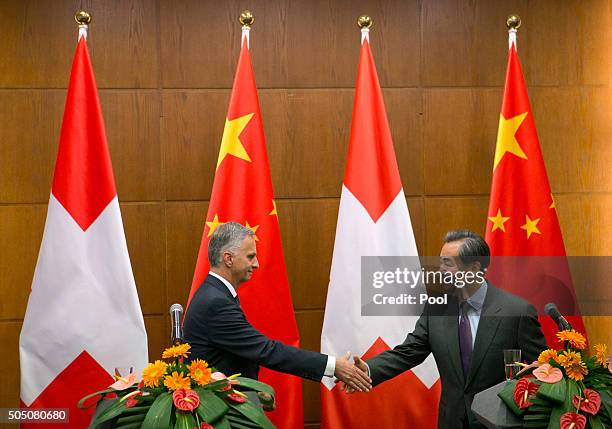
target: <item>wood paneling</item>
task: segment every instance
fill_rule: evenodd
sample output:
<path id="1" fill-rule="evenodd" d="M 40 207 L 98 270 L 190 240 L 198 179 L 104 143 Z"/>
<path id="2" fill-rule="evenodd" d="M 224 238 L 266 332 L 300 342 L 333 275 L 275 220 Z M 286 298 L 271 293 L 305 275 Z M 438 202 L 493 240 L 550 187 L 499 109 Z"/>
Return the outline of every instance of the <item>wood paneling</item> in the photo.
<path id="1" fill-rule="evenodd" d="M 163 96 L 162 137 L 162 144 L 164 149 L 166 196 L 167 200 L 208 200 L 211 192 L 216 164 L 225 121 L 230 91 L 178 92 L 165 92 Z"/>
<path id="2" fill-rule="evenodd" d="M 501 89 L 442 89 L 424 91 L 424 160 L 425 194 L 457 195 L 486 194 L 490 192 L 492 169 L 500 110 L 502 93 Z"/>
<path id="3" fill-rule="evenodd" d="M 0 320 L 13 319 L 20 319 L 24 316 L 33 278 L 34 270 L 38 256 L 43 231 L 46 212 L 46 206 L 38 205 L 29 205 L 25 206 L 0 206 L 0 281 L 2 296 L 0 303 Z"/>
<path id="4" fill-rule="evenodd" d="M 165 280 L 165 244 L 166 240 L 163 208 L 159 203 L 140 204 L 128 203 L 121 206 L 122 215 L 131 263 L 138 291 L 141 308 L 144 314 L 165 314 L 167 310 L 165 296 L 166 285 Z"/>
<path id="5" fill-rule="evenodd" d="M 349 135 L 360 44 L 356 18 L 367 13 L 375 20 L 370 36 L 418 249 L 422 256 L 438 256 L 445 231 L 464 227 L 483 234 L 507 57 L 506 15 L 517 12 L 524 21 L 518 35 L 518 47 L 568 255 L 610 255 L 612 228 L 606 217 L 612 210 L 612 49 L 612 0 L 579 1 L 393 0 L 311 0 L 230 0 L 226 2 L 137 0 L 107 2 L 103 0 L 42 2 L 27 0 L 0 3 L 0 27 L 7 31 L 0 40 L 0 202 L 0 340 L 9 352 L 0 361 L 9 377 L 0 384 L 0 408 L 18 404 L 18 337 L 41 241 L 77 29 L 72 16 L 82 6 L 94 14 L 88 44 L 98 84 L 132 265 L 148 332 L 150 359 L 156 359 L 169 341 L 169 304 L 186 304 L 198 252 L 240 46 L 239 12 L 248 7 L 255 15 L 250 51 L 257 83 L 291 291 L 303 347 L 318 351 Z M 579 297 L 591 341 L 612 344 L 610 319 L 594 315 L 610 313 L 611 303 L 606 259 L 574 273 Z M 303 382 L 306 427 L 320 427 L 319 383 Z"/>
<path id="6" fill-rule="evenodd" d="M 101 91 L 100 99 L 106 127 L 108 144 L 111 156 L 118 194 L 121 201 L 148 201 L 161 199 L 161 160 L 159 119 L 161 110 L 159 93 L 151 92 Z"/>
<path id="7" fill-rule="evenodd" d="M 320 351 L 320 342 L 324 313 L 323 311 L 296 311 L 296 320 L 300 334 L 301 348 L 314 351 Z M 304 380 L 302 385 L 303 389 L 304 417 L 305 422 L 316 422 L 320 420 L 321 411 L 320 398 L 320 393 L 321 384 L 315 382 Z"/>
<path id="8" fill-rule="evenodd" d="M 167 291 L 167 306 L 178 302 L 185 307 L 190 290 L 205 222 L 208 204 L 196 202 L 178 202 L 166 204 L 166 233 L 168 238 L 166 243 Z"/>
<path id="9" fill-rule="evenodd" d="M 93 0 L 86 3 L 70 0 L 49 2 L 27 1 L 1 2 L 0 7 L 0 26 L 7 31 L 0 43 L 3 60 L 0 64 L 0 88 L 66 88 L 68 83 L 72 58 L 76 47 L 78 29 L 73 16 L 80 7 L 86 7 L 93 17 L 88 40 L 88 46 L 99 87 L 126 88 L 158 87 L 157 20 L 155 2 L 151 0 L 133 0 L 112 2 Z"/>
<path id="10" fill-rule="evenodd" d="M 612 93 L 611 89 L 577 88 L 537 88 L 531 91 L 534 115 L 542 149 L 553 192 L 573 192 L 612 191 L 612 147 L 609 143 L 612 139 L 612 123 L 609 119 L 612 115 Z"/>
<path id="11" fill-rule="evenodd" d="M 53 172 L 53 167 L 58 147 L 65 91 L 50 91 L 29 90 L 25 91 L 0 91 L 0 121 L 3 125 L 0 129 L 0 203 L 19 203 L 48 202 Z"/>
<path id="12" fill-rule="evenodd" d="M 457 229 L 469 229 L 484 236 L 488 201 L 488 197 L 445 197 L 441 198 L 425 198 L 426 249 L 426 254 L 422 256 L 438 256 L 443 243 L 443 238 L 447 231 Z"/>
<path id="13" fill-rule="evenodd" d="M 583 322 L 587 331 L 588 336 L 590 353 L 594 354 L 593 346 L 596 344 L 607 344 L 609 352 L 612 342 L 612 316 L 606 315 L 608 316 L 587 316 L 583 317 Z"/>

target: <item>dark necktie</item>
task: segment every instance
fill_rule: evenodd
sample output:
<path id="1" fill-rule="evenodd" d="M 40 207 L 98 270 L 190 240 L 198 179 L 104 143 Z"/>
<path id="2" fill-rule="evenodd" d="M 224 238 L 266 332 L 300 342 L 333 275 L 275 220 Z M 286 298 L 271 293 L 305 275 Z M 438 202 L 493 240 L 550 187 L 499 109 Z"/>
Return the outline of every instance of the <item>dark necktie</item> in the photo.
<path id="1" fill-rule="evenodd" d="M 460 305 L 459 339 L 461 358 L 464 375 L 467 378 L 470 369 L 472 354 L 472 335 L 470 322 L 467 313 L 469 306 L 468 302 L 464 300 Z"/>

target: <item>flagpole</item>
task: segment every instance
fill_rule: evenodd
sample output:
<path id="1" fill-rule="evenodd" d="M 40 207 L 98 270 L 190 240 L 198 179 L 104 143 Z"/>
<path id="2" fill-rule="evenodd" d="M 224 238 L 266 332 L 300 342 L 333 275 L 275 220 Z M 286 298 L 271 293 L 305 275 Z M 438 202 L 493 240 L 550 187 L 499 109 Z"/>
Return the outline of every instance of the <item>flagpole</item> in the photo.
<path id="1" fill-rule="evenodd" d="M 74 17 L 76 22 L 80 25 L 78 25 L 79 30 L 78 35 L 78 41 L 82 36 L 87 40 L 88 30 L 88 26 L 91 22 L 92 18 L 91 14 L 83 10 L 77 12 Z"/>
<path id="2" fill-rule="evenodd" d="M 372 21 L 371 17 L 367 15 L 361 15 L 358 19 L 357 23 L 361 30 L 361 44 L 367 39 L 369 43 L 369 32 L 373 22 Z"/>
<path id="3" fill-rule="evenodd" d="M 250 29 L 254 22 L 254 17 L 249 10 L 244 10 L 239 17 L 239 21 L 242 26 L 241 44 L 242 46 L 242 41 L 246 38 L 247 45 L 247 49 L 251 48 L 250 47 Z"/>
<path id="4" fill-rule="evenodd" d="M 521 20 L 519 16 L 515 14 L 508 16 L 506 21 L 506 25 L 508 29 L 509 39 L 509 50 L 512 46 L 513 43 L 517 50 L 517 33 L 518 29 L 521 25 Z"/>

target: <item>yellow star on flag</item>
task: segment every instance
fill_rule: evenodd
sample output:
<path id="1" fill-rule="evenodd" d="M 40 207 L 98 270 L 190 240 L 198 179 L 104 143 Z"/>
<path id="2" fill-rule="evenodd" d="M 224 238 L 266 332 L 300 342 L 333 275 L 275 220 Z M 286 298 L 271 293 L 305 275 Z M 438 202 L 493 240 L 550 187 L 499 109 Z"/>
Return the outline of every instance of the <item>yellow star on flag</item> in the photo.
<path id="1" fill-rule="evenodd" d="M 273 207 L 272 211 L 268 214 L 270 215 L 274 215 L 278 216 L 277 210 L 276 203 L 274 199 L 272 199 L 272 203 Z"/>
<path id="2" fill-rule="evenodd" d="M 226 222 L 219 222 L 218 214 L 215 214 L 213 220 L 214 221 L 206 221 L 206 224 L 209 228 L 209 233 L 208 231 L 207 237 L 211 237 L 211 236 L 217 228 L 219 226 L 224 224 Z"/>
<path id="3" fill-rule="evenodd" d="M 250 226 L 248 221 L 246 221 L 245 226 L 245 227 L 250 229 L 254 232 L 252 233 L 256 233 L 256 232 L 260 225 Z M 259 241 L 259 240 L 256 234 L 253 236 L 255 237 L 255 241 Z"/>
<path id="4" fill-rule="evenodd" d="M 549 208 L 554 209 L 556 209 L 556 203 L 553 195 L 551 192 L 551 198 L 552 202 L 549 207 Z"/>
<path id="5" fill-rule="evenodd" d="M 496 216 L 488 217 L 488 218 L 492 223 L 493 221 L 492 232 L 493 232 L 498 229 L 506 233 L 504 223 L 508 221 L 511 217 L 503 217 L 501 213 L 501 208 L 500 210 L 499 208 Z"/>
<path id="6" fill-rule="evenodd" d="M 527 159 L 527 157 L 516 139 L 515 135 L 528 113 L 526 112 L 508 119 L 504 118 L 503 114 L 500 114 L 500 119 L 499 123 L 494 162 L 494 171 L 497 166 L 507 151 L 523 159 Z"/>
<path id="7" fill-rule="evenodd" d="M 541 218 L 539 218 L 532 220 L 530 218 L 527 214 L 526 217 L 526 223 L 519 228 L 526 230 L 527 234 L 527 238 L 529 239 L 533 232 L 534 233 L 541 234 L 540 230 L 538 229 L 537 225 Z"/>
<path id="8" fill-rule="evenodd" d="M 232 120 L 226 119 L 219 155 L 217 165 L 217 169 L 227 155 L 231 155 L 249 162 L 252 162 L 247 152 L 239 138 L 240 135 L 255 113 L 251 113 Z"/>

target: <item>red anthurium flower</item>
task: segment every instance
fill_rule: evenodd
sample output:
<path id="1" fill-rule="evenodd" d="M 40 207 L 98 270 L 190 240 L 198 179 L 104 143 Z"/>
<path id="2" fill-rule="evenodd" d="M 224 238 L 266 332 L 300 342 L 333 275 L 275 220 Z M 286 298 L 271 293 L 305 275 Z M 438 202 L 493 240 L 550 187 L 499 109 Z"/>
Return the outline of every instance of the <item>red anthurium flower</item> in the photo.
<path id="1" fill-rule="evenodd" d="M 560 429 L 584 429 L 586 425 L 586 417 L 582 415 L 572 412 L 567 412 L 561 416 L 560 421 Z"/>
<path id="2" fill-rule="evenodd" d="M 528 397 L 536 393 L 539 387 L 538 384 L 531 382 L 528 377 L 524 377 L 517 382 L 514 391 L 514 398 L 515 402 L 521 409 L 526 408 L 534 404 L 528 400 Z"/>
<path id="3" fill-rule="evenodd" d="M 578 403 L 580 402 L 580 410 L 584 412 L 592 415 L 596 415 L 600 409 L 601 403 L 601 398 L 598 392 L 594 390 L 590 389 L 585 389 L 581 398 L 576 395 L 574 395 L 572 402 L 575 407 L 578 407 Z"/>
<path id="4" fill-rule="evenodd" d="M 133 398 L 130 398 L 126 400 L 125 404 L 126 408 L 131 408 L 138 404 L 139 401 L 138 400 Z"/>
<path id="5" fill-rule="evenodd" d="M 231 400 L 236 403 L 243 403 L 247 402 L 247 399 L 243 396 L 239 394 L 235 393 L 232 393 L 227 395 L 227 397 Z"/>
<path id="6" fill-rule="evenodd" d="M 211 425 L 205 422 L 202 422 L 200 426 L 200 429 L 213 429 L 215 428 Z"/>
<path id="7" fill-rule="evenodd" d="M 199 406 L 200 400 L 199 396 L 195 391 L 188 389 L 178 389 L 172 394 L 174 405 L 179 409 L 185 411 L 192 411 Z"/>
<path id="8" fill-rule="evenodd" d="M 137 384 L 137 389 L 139 390 L 143 389 L 141 388 L 144 387 L 144 382 L 142 379 L 138 385 Z"/>

